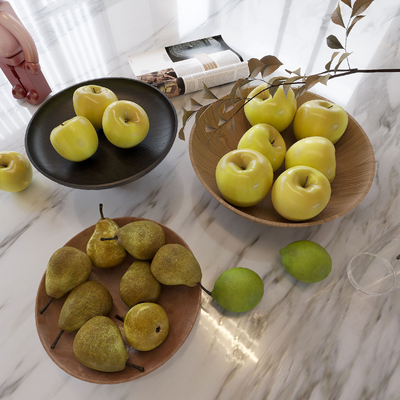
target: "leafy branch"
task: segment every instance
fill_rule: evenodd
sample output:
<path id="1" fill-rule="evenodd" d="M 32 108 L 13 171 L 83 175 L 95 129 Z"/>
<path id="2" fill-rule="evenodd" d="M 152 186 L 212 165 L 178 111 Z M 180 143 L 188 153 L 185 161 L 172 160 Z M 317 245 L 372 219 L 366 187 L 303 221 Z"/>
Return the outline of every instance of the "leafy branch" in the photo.
<path id="1" fill-rule="evenodd" d="M 385 73 L 400 72 L 400 68 L 370 69 L 350 68 L 349 56 L 353 53 L 347 50 L 349 34 L 357 23 L 365 17 L 364 12 L 375 0 L 355 0 L 354 5 L 351 0 L 339 0 L 338 5 L 331 15 L 331 21 L 345 30 L 343 45 L 335 35 L 329 35 L 326 39 L 327 46 L 334 50 L 330 60 L 326 63 L 324 71 L 309 75 L 301 75 L 301 68 L 292 71 L 285 69 L 289 76 L 275 76 L 269 79 L 267 78 L 280 68 L 283 64 L 278 58 L 272 55 L 267 55 L 260 59 L 252 58 L 248 61 L 249 73 L 248 77 L 237 80 L 232 89 L 228 98 L 219 99 L 207 86 L 203 85 L 202 97 L 206 100 L 211 100 L 211 104 L 203 105 L 192 98 L 190 111 L 183 108 L 182 127 L 179 132 L 179 138 L 185 141 L 184 129 L 189 119 L 196 113 L 198 119 L 206 109 L 212 107 L 217 116 L 218 122 L 216 126 L 206 125 L 206 131 L 210 134 L 209 141 L 213 135 L 217 140 L 223 127 L 228 127 L 234 134 L 234 117 L 246 103 L 253 99 L 244 95 L 244 89 L 250 83 L 258 81 L 267 84 L 265 89 L 273 96 L 281 85 L 286 95 L 291 88 L 296 98 L 302 95 L 318 83 L 327 84 L 329 80 L 340 77 L 361 73 Z M 345 23 L 343 18 L 341 2 L 351 10 L 346 10 L 349 19 Z M 228 117 L 225 114 L 235 108 L 240 101 L 242 102 L 233 114 Z M 346 59 L 347 68 L 339 68 Z M 222 113 L 219 112 L 222 105 Z"/>

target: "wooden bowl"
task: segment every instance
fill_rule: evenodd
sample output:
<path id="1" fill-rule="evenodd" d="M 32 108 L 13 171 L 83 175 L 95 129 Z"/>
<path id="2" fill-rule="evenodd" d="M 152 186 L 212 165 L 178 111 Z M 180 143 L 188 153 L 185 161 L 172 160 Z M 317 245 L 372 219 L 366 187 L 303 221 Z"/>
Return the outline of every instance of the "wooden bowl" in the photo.
<path id="1" fill-rule="evenodd" d="M 331 198 L 327 206 L 320 214 L 313 218 L 302 222 L 294 222 L 281 217 L 274 209 L 271 198 L 271 191 L 267 194 L 266 198 L 259 203 L 251 207 L 235 207 L 224 200 L 219 191 L 216 183 L 215 172 L 217 164 L 221 157 L 230 151 L 236 149 L 241 136 L 251 127 L 245 116 L 242 105 L 243 100 L 223 116 L 227 119 L 233 117 L 234 134 L 227 128 L 222 128 L 218 137 L 210 133 L 210 126 L 218 126 L 219 117 L 213 108 L 209 107 L 196 115 L 195 121 L 191 131 L 189 142 L 189 154 L 194 170 L 200 181 L 213 197 L 227 208 L 240 216 L 265 225 L 280 227 L 301 227 L 321 224 L 333 220 L 346 214 L 359 204 L 371 187 L 375 172 L 375 160 L 372 146 L 367 136 L 359 124 L 349 114 L 349 122 L 345 133 L 335 145 L 336 149 L 336 175 L 331 185 L 332 191 Z M 287 129 L 281 132 L 288 149 L 296 140 L 293 133 L 292 124 Z M 297 99 L 298 106 L 309 100 L 323 98 L 311 92 L 307 92 Z M 283 165 L 274 175 L 274 181 L 284 169 Z M 229 99 L 228 95 L 223 99 Z"/>
<path id="2" fill-rule="evenodd" d="M 129 309 L 121 299 L 119 295 L 119 281 L 134 260 L 132 256 L 128 255 L 123 263 L 115 267 L 102 269 L 93 266 L 93 271 L 89 279 L 97 281 L 104 285 L 109 291 L 113 298 L 113 306 L 108 316 L 115 321 L 120 329 L 128 350 L 130 362 L 144 367 L 146 371 L 142 372 L 128 366 L 120 372 L 101 372 L 90 369 L 79 363 L 73 353 L 72 346 L 76 332 L 64 332 L 55 348 L 51 350 L 51 344 L 59 333 L 58 320 L 61 309 L 67 294 L 61 298 L 53 300 L 49 307 L 43 314 L 39 312 L 47 302 L 49 298 L 45 289 L 45 273 L 39 285 L 36 299 L 35 310 L 36 326 L 40 340 L 49 357 L 62 369 L 75 378 L 92 383 L 103 384 L 115 384 L 129 381 L 143 377 L 158 368 L 171 358 L 182 345 L 188 336 L 197 318 L 201 300 L 201 290 L 199 286 L 189 287 L 183 285 L 175 286 L 163 286 L 157 303 L 161 305 L 167 313 L 170 325 L 168 336 L 161 345 L 150 351 L 138 351 L 129 346 L 126 341 L 123 330 L 123 323 L 115 318 L 117 314 L 123 317 Z M 86 245 L 94 230 L 94 224 L 80 233 L 64 245 L 75 247 L 86 252 Z M 170 229 L 160 224 L 166 234 L 166 243 L 177 243 L 189 248 L 182 238 Z M 113 219 L 120 227 L 143 218 L 126 217 Z"/>

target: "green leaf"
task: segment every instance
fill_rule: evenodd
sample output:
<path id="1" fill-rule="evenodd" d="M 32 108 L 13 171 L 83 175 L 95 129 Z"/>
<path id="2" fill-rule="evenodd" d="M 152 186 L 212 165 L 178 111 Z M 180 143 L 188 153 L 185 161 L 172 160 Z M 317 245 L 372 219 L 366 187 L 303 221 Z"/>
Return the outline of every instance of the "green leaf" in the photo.
<path id="1" fill-rule="evenodd" d="M 352 21 L 348 29 L 347 30 L 346 35 L 348 36 L 350 32 L 356 23 L 361 20 L 361 19 L 365 17 L 365 15 L 359 15 L 355 17 Z"/>
<path id="2" fill-rule="evenodd" d="M 337 8 L 334 11 L 331 16 L 331 18 L 332 22 L 344 28 L 345 28 L 345 25 L 343 21 L 339 4 L 338 4 Z"/>
<path id="3" fill-rule="evenodd" d="M 331 65 L 334 59 L 340 52 L 334 52 L 332 55 L 331 60 L 325 65 L 325 69 L 328 71 L 329 69 L 330 71 Z"/>
<path id="4" fill-rule="evenodd" d="M 205 100 L 206 99 L 218 100 L 218 97 L 214 95 L 208 87 L 203 83 L 203 92 L 202 96 Z"/>
<path id="5" fill-rule="evenodd" d="M 337 36 L 331 35 L 329 35 L 326 40 L 327 40 L 327 44 L 329 48 L 336 49 L 344 49 L 344 48 L 336 37 Z"/>
<path id="6" fill-rule="evenodd" d="M 351 16 L 352 17 L 356 16 L 362 13 L 370 6 L 373 1 L 374 0 L 356 0 L 353 6 L 353 8 Z"/>
<path id="7" fill-rule="evenodd" d="M 260 61 L 264 64 L 264 68 L 262 70 L 262 76 L 264 77 L 269 75 L 278 69 L 283 64 L 277 57 L 270 55 L 266 56 L 264 56 Z"/>

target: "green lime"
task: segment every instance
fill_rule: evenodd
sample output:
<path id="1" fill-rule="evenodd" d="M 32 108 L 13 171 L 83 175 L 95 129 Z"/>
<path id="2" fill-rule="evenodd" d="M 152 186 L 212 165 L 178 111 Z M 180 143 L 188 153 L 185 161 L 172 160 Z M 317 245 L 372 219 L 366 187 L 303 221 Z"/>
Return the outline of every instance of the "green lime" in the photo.
<path id="1" fill-rule="evenodd" d="M 218 303 L 222 307 L 229 311 L 236 312 L 243 312 L 248 311 L 255 307 L 262 299 L 264 292 L 264 285 L 262 280 L 257 273 L 249 269 L 240 267 L 236 267 L 227 270 L 218 277 L 214 285 L 211 295 Z"/>
<path id="2" fill-rule="evenodd" d="M 300 240 L 291 243 L 279 251 L 281 255 L 283 265 L 288 273 L 297 280 L 308 283 L 312 283 L 321 281 L 327 277 L 330 273 L 332 268 L 332 261 L 328 252 L 320 245 L 312 241 L 306 240 Z"/>

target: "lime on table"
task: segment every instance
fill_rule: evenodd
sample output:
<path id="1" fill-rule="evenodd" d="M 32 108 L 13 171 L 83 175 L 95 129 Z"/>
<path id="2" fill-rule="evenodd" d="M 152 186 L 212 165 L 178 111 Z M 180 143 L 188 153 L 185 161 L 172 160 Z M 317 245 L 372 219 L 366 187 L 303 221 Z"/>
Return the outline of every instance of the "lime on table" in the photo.
<path id="1" fill-rule="evenodd" d="M 288 273 L 294 278 L 300 281 L 308 283 L 313 283 L 321 281 L 327 277 L 330 273 L 332 268 L 332 261 L 328 252 L 320 245 L 312 241 L 306 240 L 300 240 L 291 243 L 279 251 L 281 255 L 283 265 Z"/>

